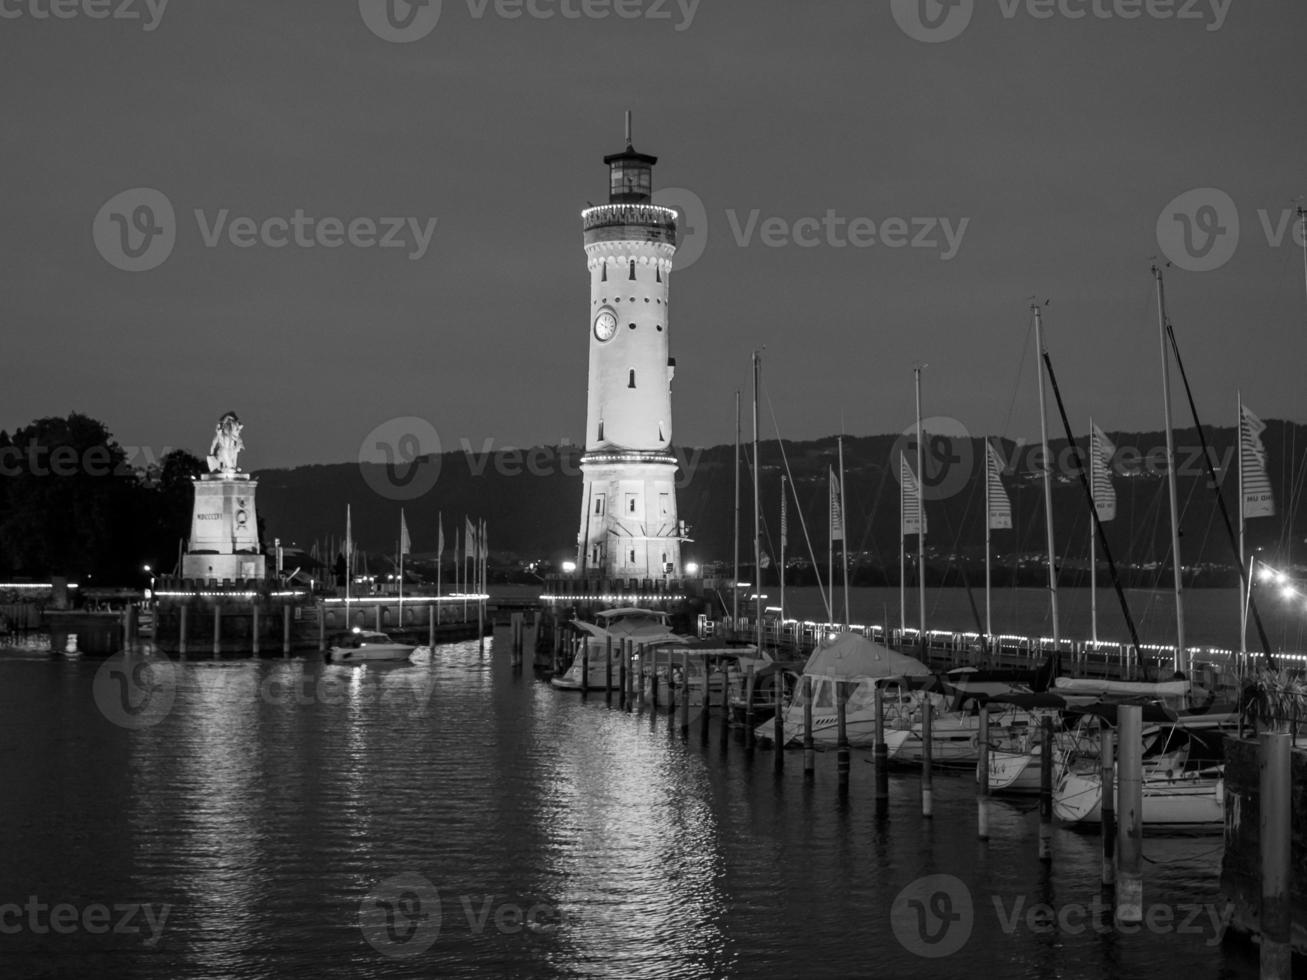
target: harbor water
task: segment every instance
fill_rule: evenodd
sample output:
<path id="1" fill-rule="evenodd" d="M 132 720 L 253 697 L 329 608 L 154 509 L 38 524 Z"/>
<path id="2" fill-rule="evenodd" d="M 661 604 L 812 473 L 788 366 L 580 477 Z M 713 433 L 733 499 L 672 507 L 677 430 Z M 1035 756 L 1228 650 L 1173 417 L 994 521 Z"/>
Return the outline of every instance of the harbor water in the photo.
<path id="1" fill-rule="evenodd" d="M 804 781 L 801 753 L 788 753 L 778 774 L 771 749 L 749 749 L 713 715 L 705 739 L 695 718 L 685 739 L 664 714 L 622 709 L 602 696 L 565 693 L 510 665 L 507 630 L 480 651 L 475 643 L 442 647 L 435 665 L 332 666 L 315 658 L 180 662 L 148 676 L 96 661 L 69 662 L 30 651 L 0 655 L 0 835 L 0 976 L 12 977 L 321 977 L 944 978 L 1256 977 L 1256 952 L 1222 940 L 1224 907 L 1217 890 L 1221 835 L 1145 838 L 1145 926 L 1116 927 L 1100 903 L 1098 837 L 1058 828 L 1051 866 L 1037 858 L 1038 817 L 1029 801 L 995 802 L 990 841 L 976 840 L 974 781 L 962 775 L 936 775 L 934 821 L 920 819 L 915 773 L 893 775 L 888 819 L 877 819 L 869 756 L 855 752 L 848 798 L 838 795 L 834 753 L 819 755 L 814 781 Z M 86 912 L 105 906 L 109 928 Z M 159 701 L 144 706 L 132 684 Z"/>

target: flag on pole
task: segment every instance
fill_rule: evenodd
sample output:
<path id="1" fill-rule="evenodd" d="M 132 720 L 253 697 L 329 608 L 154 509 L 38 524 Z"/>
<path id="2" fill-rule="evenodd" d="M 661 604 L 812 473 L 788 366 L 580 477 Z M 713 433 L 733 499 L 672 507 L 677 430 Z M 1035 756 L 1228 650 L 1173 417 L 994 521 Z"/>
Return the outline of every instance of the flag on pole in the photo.
<path id="1" fill-rule="evenodd" d="M 1275 515 L 1275 506 L 1267 469 L 1267 455 L 1261 436 L 1267 426 L 1253 413 L 1246 406 L 1242 406 L 1240 425 L 1241 492 L 1243 501 L 1243 514 L 1246 519 Z"/>
<path id="2" fill-rule="evenodd" d="M 443 514 L 438 513 L 437 562 L 443 558 L 443 553 L 445 546 L 445 542 L 443 528 Z"/>
<path id="3" fill-rule="evenodd" d="M 465 558 L 475 560 L 479 555 L 479 544 L 477 540 L 478 535 L 476 530 L 470 519 L 465 517 Z"/>
<path id="4" fill-rule="evenodd" d="M 780 545 L 782 550 L 786 549 L 788 542 L 787 498 L 784 491 L 784 480 L 782 480 L 782 493 L 780 523 Z"/>
<path id="5" fill-rule="evenodd" d="M 835 472 L 833 468 L 829 470 L 830 492 L 830 522 L 831 530 L 830 541 L 845 541 L 844 525 L 839 485 Z"/>
<path id="6" fill-rule="evenodd" d="M 344 546 L 344 554 L 347 566 L 349 569 L 353 551 L 351 510 L 349 503 L 347 505 L 347 517 L 346 532 Z"/>
<path id="7" fill-rule="evenodd" d="M 411 553 L 411 539 L 407 527 L 404 511 L 401 507 L 401 521 L 399 547 L 399 554 L 403 556 Z"/>
<path id="8" fill-rule="evenodd" d="M 926 533 L 926 519 L 919 504 L 917 482 L 905 455 L 901 455 L 900 475 L 902 491 L 901 520 L 901 535 L 905 535 Z"/>
<path id="9" fill-rule="evenodd" d="M 1110 473 L 1109 464 L 1116 451 L 1116 447 L 1099 427 L 1091 422 L 1090 449 L 1091 465 L 1090 480 L 1095 509 L 1100 522 L 1112 521 L 1116 516 L 1117 499 Z"/>
<path id="10" fill-rule="evenodd" d="M 988 513 L 988 530 L 1007 530 L 1013 527 L 1010 499 L 1000 477 L 1004 464 L 996 449 L 990 442 L 986 439 L 987 480 L 989 504 Z"/>

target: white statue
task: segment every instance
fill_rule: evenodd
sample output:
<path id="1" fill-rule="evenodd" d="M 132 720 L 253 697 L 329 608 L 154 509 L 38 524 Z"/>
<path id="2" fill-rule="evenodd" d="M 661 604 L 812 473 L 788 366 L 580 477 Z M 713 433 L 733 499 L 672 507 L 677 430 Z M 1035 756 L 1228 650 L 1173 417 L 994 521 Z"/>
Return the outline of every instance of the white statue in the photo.
<path id="1" fill-rule="evenodd" d="M 240 471 L 237 465 L 238 455 L 244 448 L 240 433 L 244 427 L 234 412 L 226 412 L 215 426 L 215 435 L 210 447 L 207 461 L 210 472 L 219 472 L 225 476 L 233 475 Z"/>

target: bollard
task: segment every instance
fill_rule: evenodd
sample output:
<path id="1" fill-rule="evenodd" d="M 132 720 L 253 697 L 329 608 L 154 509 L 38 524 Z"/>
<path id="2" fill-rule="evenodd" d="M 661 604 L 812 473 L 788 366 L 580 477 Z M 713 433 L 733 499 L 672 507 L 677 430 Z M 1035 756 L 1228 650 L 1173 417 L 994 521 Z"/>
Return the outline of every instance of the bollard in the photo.
<path id="1" fill-rule="evenodd" d="M 629 652 L 626 642 L 622 641 L 619 652 L 618 675 L 619 707 L 624 710 L 628 707 Z"/>
<path id="2" fill-rule="evenodd" d="M 1142 846 L 1142 713 L 1139 705 L 1118 705 L 1118 729 L 1119 737 L 1118 760 L 1119 812 L 1116 911 L 1118 922 L 1137 923 L 1143 920 Z"/>
<path id="3" fill-rule="evenodd" d="M 610 635 L 605 637 L 605 700 L 611 701 L 613 685 L 613 659 L 612 636 Z"/>
<path id="4" fill-rule="evenodd" d="M 260 652 L 259 619 L 259 606 L 257 598 L 252 600 L 252 652 L 255 657 L 259 656 Z"/>
<path id="5" fill-rule="evenodd" d="M 1112 886 L 1115 882 L 1115 778 L 1114 739 L 1112 731 L 1102 726 L 1100 732 L 1101 826 L 1101 839 L 1102 858 L 1101 883 L 1106 886 Z"/>
<path id="6" fill-rule="evenodd" d="M 214 609 L 213 650 L 213 658 L 219 658 L 221 651 L 221 606 L 215 602 Z"/>
<path id="7" fill-rule="evenodd" d="M 291 649 L 291 608 L 288 604 L 283 606 L 283 630 L 282 651 L 284 656 L 289 656 Z"/>
<path id="8" fill-rule="evenodd" d="M 178 651 L 180 656 L 185 656 L 187 652 L 188 604 L 183 603 L 180 607 L 179 642 L 179 646 Z"/>
<path id="9" fill-rule="evenodd" d="M 836 685 L 837 739 L 837 773 L 839 793 L 842 799 L 847 796 L 849 784 L 850 771 L 850 756 L 847 738 L 846 717 L 846 702 L 837 680 Z"/>
<path id="10" fill-rule="evenodd" d="M 1261 858 L 1261 935 L 1260 968 L 1262 980 L 1289 980 L 1292 968 L 1290 886 L 1291 838 L 1291 751 L 1293 736 L 1286 733 L 1265 733 L 1260 736 L 1259 753 L 1260 812 L 1259 831 Z"/>
<path id="11" fill-rule="evenodd" d="M 318 652 L 325 652 L 326 647 L 325 642 L 325 609 L 324 604 L 320 601 L 317 606 L 318 636 Z"/>
<path id="12" fill-rule="evenodd" d="M 811 780 L 815 778 L 815 751 L 813 727 L 812 675 L 804 675 L 802 679 L 803 703 L 803 716 L 804 734 L 803 741 L 805 778 Z"/>
<path id="13" fill-rule="evenodd" d="M 933 703 L 928 695 L 922 705 L 922 734 L 923 742 L 921 788 L 921 801 L 923 818 L 933 818 L 933 779 L 932 768 L 933 746 Z M 877 780 L 879 789 L 879 770 L 877 770 Z"/>
<path id="14" fill-rule="evenodd" d="M 658 665 L 658 650 L 655 648 L 652 654 L 650 665 L 650 709 L 656 712 L 659 706 L 659 686 L 657 673 Z M 642 665 L 644 659 L 642 655 Z"/>
<path id="15" fill-rule="evenodd" d="M 689 652 L 682 652 L 681 659 L 681 691 L 680 714 L 680 730 L 683 738 L 688 735 L 690 701 L 691 697 L 689 667 Z"/>
<path id="16" fill-rule="evenodd" d="M 749 664 L 746 680 L 745 701 L 745 741 L 746 747 L 752 747 L 754 738 L 754 696 L 756 680 L 756 670 L 754 664 Z"/>
<path id="17" fill-rule="evenodd" d="M 783 752 L 785 741 L 783 704 L 784 688 L 784 672 L 778 668 L 774 675 L 774 707 L 773 736 L 775 752 L 774 765 L 777 772 L 784 768 Z"/>
<path id="18" fill-rule="evenodd" d="M 989 784 L 990 762 L 989 727 L 989 712 L 988 705 L 981 705 L 978 738 L 979 759 L 978 772 L 979 779 L 978 792 L 978 839 L 989 840 Z"/>
<path id="19" fill-rule="evenodd" d="M 581 640 L 580 659 L 581 657 L 581 691 L 584 696 L 589 693 L 589 666 L 588 645 L 589 637 L 587 636 Z"/>
<path id="20" fill-rule="evenodd" d="M 1054 743 L 1053 718 L 1045 715 L 1041 722 L 1040 791 L 1040 824 L 1038 850 L 1039 860 L 1049 862 L 1052 858 L 1051 850 L 1053 825 L 1052 782 Z"/>
<path id="21" fill-rule="evenodd" d="M 874 721 L 875 739 L 873 751 L 874 757 L 876 786 L 875 790 L 877 813 L 883 817 L 888 816 L 888 754 L 884 736 L 885 717 L 883 691 L 878 685 L 874 687 Z"/>

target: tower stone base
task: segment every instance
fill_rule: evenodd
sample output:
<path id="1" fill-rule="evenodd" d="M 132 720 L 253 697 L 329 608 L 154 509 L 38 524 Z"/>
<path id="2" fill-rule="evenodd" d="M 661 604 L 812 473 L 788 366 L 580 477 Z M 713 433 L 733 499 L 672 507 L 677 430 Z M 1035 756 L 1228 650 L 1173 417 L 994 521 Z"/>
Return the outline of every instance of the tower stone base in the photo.
<path id="1" fill-rule="evenodd" d="M 182 561 L 182 578 L 211 580 L 263 580 L 266 576 L 266 560 L 260 552 L 255 504 L 257 481 L 244 474 L 207 474 L 193 481 L 195 492 L 191 535 L 188 550 Z"/>

